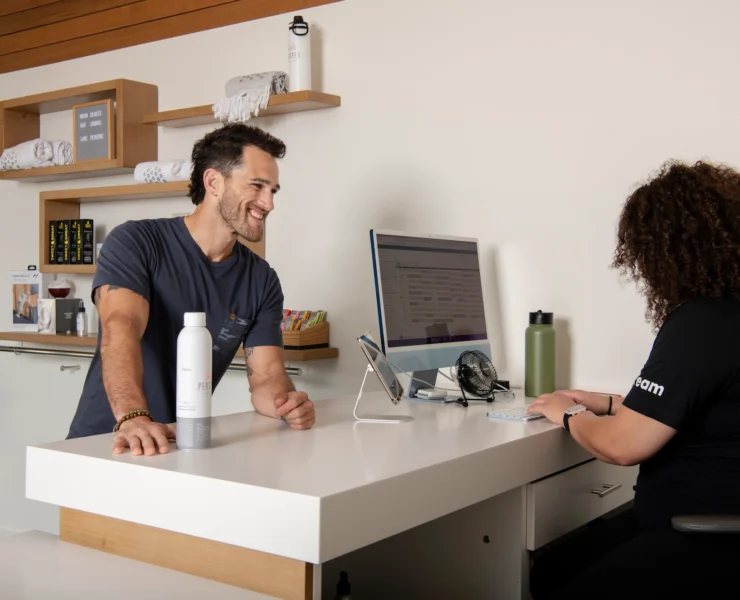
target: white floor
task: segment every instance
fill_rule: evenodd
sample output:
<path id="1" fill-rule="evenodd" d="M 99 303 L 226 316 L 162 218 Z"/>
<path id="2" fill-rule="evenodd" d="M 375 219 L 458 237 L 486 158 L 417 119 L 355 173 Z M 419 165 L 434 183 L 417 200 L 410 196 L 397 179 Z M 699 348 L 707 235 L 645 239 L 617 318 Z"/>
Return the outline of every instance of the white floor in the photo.
<path id="1" fill-rule="evenodd" d="M 10 529 L 4 527 L 0 527 L 0 540 L 6 539 L 7 538 L 18 534 L 23 533 L 23 532 Z"/>
<path id="2" fill-rule="evenodd" d="M 0 540 L 0 597 L 4 600 L 160 600 L 165 596 L 185 600 L 217 599 L 222 600 L 268 600 L 272 598 L 264 595 L 155 566 L 62 542 L 54 535 L 35 531 L 14 535 Z"/>

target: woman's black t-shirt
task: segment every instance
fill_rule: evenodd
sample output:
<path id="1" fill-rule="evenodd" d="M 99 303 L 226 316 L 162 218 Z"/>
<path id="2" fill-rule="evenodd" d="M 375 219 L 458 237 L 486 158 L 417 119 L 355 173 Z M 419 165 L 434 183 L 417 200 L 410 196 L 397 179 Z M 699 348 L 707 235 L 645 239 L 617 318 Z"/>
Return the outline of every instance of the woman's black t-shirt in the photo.
<path id="1" fill-rule="evenodd" d="M 642 524 L 647 527 L 669 526 L 671 517 L 683 514 L 740 514 L 740 302 L 733 300 L 696 299 L 684 303 L 673 312 L 660 329 L 647 362 L 624 401 L 624 406 L 673 428 L 678 432 L 659 452 L 641 465 L 635 494 L 635 510 Z"/>

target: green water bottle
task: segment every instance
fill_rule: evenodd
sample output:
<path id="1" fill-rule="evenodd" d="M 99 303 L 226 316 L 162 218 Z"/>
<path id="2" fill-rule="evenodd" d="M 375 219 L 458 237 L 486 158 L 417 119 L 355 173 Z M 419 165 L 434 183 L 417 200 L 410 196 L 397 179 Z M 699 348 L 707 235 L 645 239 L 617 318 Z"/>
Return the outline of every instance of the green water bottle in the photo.
<path id="1" fill-rule="evenodd" d="M 535 397 L 555 391 L 555 331 L 553 325 L 553 313 L 544 313 L 540 310 L 529 314 L 529 324 L 525 334 L 525 397 Z"/>

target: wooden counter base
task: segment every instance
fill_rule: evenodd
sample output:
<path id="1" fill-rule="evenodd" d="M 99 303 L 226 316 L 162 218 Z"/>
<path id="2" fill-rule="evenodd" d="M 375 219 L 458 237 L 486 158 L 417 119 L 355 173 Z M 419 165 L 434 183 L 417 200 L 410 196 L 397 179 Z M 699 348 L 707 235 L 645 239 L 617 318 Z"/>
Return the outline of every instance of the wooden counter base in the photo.
<path id="1" fill-rule="evenodd" d="M 313 565 L 304 562 L 192 536 L 62 507 L 60 511 L 60 540 L 167 568 L 288 600 L 311 600 L 313 592 Z"/>

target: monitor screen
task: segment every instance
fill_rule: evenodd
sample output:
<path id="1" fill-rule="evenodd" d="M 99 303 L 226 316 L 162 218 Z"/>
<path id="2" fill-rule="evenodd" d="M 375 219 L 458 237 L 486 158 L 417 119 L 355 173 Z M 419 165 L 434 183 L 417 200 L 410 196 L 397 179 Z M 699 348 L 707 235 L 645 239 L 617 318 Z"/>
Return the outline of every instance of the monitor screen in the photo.
<path id="1" fill-rule="evenodd" d="M 383 308 L 386 336 L 384 340 L 387 348 L 487 340 L 477 241 L 424 237 L 416 237 L 377 233 L 376 276 Z"/>

